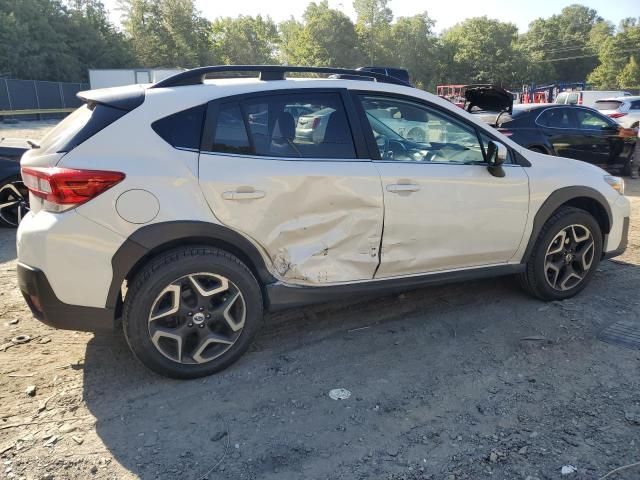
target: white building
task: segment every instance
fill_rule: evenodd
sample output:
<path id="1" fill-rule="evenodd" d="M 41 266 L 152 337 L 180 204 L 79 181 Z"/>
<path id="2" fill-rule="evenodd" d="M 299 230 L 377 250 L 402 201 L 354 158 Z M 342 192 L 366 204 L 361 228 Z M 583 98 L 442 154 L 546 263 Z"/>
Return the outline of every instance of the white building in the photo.
<path id="1" fill-rule="evenodd" d="M 148 69 L 141 68 L 137 69 L 89 69 L 89 81 L 91 89 L 103 88 L 133 84 L 143 84 L 154 83 L 185 70 L 181 69 Z"/>

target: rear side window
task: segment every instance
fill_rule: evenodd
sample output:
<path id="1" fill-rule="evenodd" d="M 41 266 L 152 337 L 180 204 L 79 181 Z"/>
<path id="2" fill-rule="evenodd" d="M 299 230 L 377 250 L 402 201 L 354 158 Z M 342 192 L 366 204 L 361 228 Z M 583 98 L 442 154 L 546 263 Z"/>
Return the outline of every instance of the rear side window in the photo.
<path id="1" fill-rule="evenodd" d="M 277 94 L 257 97 L 240 102 L 222 104 L 218 110 L 213 143 L 211 150 L 215 152 L 251 154 L 261 156 L 295 158 L 340 159 L 351 159 L 356 158 L 355 148 L 345 109 L 339 94 L 310 92 L 297 94 Z"/>
<path id="2" fill-rule="evenodd" d="M 618 101 L 614 101 L 600 100 L 595 102 L 595 108 L 598 110 L 615 110 L 619 108 L 622 104 L 624 102 Z"/>
<path id="3" fill-rule="evenodd" d="M 640 100 L 636 100 L 632 102 L 631 101 L 630 109 L 633 110 L 640 110 Z"/>
<path id="4" fill-rule="evenodd" d="M 126 114 L 127 112 L 123 110 L 100 104 L 90 105 L 85 105 L 77 109 L 56 126 L 50 133 L 43 138 L 39 148 L 46 154 L 53 153 L 64 153 L 68 152 Z"/>
<path id="5" fill-rule="evenodd" d="M 198 150 L 200 146 L 202 127 L 205 110 L 205 105 L 195 107 L 181 111 L 156 121 L 152 125 L 153 130 L 168 143 L 177 148 Z"/>

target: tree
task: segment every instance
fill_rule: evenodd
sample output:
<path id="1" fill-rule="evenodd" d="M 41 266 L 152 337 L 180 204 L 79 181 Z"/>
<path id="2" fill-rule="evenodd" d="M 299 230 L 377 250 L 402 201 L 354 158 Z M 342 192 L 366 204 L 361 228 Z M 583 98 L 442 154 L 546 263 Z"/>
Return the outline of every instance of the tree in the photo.
<path id="1" fill-rule="evenodd" d="M 216 57 L 224 64 L 273 64 L 276 60 L 276 51 L 279 41 L 277 26 L 269 16 L 265 17 L 259 15 L 255 17 L 247 16 L 240 16 L 236 18 L 219 18 L 212 23 L 212 42 Z"/>
<path id="2" fill-rule="evenodd" d="M 136 58 L 140 66 L 149 67 L 194 67 L 212 63 L 214 59 L 210 47 L 210 23 L 202 17 L 195 7 L 194 0 L 120 0 L 120 7 L 123 12 L 123 26 L 126 34 L 130 41 Z"/>
<path id="3" fill-rule="evenodd" d="M 537 70 L 537 77 L 538 83 L 559 81 L 582 81 L 598 64 L 594 42 L 598 38 L 602 39 L 609 27 L 594 9 L 575 4 L 563 8 L 561 13 L 545 19 L 541 18 L 534 20 L 529 26 L 528 32 L 522 36 L 521 41 L 524 52 L 529 58 L 531 62 L 541 64 Z"/>
<path id="4" fill-rule="evenodd" d="M 117 68 L 129 64 L 132 60 L 127 44 L 122 35 L 117 32 L 109 22 L 102 3 L 96 0 L 76 0 L 66 5 L 57 0 L 0 0 L 0 72 L 18 78 L 61 81 L 75 81 L 86 80 L 88 75 L 87 69 L 92 67 Z"/>
<path id="5" fill-rule="evenodd" d="M 441 40 L 442 56 L 441 75 L 448 81 L 458 83 L 488 83 L 509 84 L 519 78 L 517 70 L 517 27 L 513 24 L 490 19 L 485 16 L 468 19 L 455 25 L 443 33 Z"/>
<path id="6" fill-rule="evenodd" d="M 640 84 L 640 78 L 637 73 L 640 59 L 640 23 L 638 19 L 629 18 L 622 21 L 617 31 L 605 38 L 598 44 L 598 58 L 600 63 L 588 77 L 588 82 L 599 88 L 606 89 L 629 88 L 640 88 L 634 85 Z"/>
<path id="7" fill-rule="evenodd" d="M 354 0 L 353 6 L 357 16 L 356 28 L 362 45 L 368 56 L 369 65 L 374 65 L 378 59 L 382 57 L 382 40 L 388 36 L 391 23 L 393 19 L 393 15 L 391 9 L 387 7 L 388 0 Z"/>
<path id="8" fill-rule="evenodd" d="M 281 47 L 281 58 L 285 63 L 317 66 L 354 67 L 359 63 L 361 56 L 358 44 L 358 37 L 354 26 L 348 16 L 341 12 L 329 7 L 327 0 L 324 0 L 317 4 L 313 2 L 308 5 L 303 17 L 303 23 L 298 22 L 293 19 L 280 23 Z"/>
<path id="9" fill-rule="evenodd" d="M 433 89 L 439 79 L 438 71 L 439 55 L 437 38 L 433 31 L 435 23 L 425 12 L 411 17 L 400 17 L 391 27 L 389 36 L 385 43 L 385 52 L 388 52 L 385 61 L 386 65 L 399 67 L 408 69 L 416 85 L 422 88 Z"/>

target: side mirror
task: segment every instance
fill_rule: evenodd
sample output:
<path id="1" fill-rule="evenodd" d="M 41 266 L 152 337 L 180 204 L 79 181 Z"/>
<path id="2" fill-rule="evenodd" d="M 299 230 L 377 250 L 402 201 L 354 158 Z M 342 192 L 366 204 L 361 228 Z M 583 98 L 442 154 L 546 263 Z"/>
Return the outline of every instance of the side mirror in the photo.
<path id="1" fill-rule="evenodd" d="M 501 165 L 508 159 L 508 150 L 506 146 L 499 142 L 492 140 L 488 142 L 487 149 L 487 155 L 488 171 L 494 176 L 499 177 L 503 177 L 506 175 Z"/>

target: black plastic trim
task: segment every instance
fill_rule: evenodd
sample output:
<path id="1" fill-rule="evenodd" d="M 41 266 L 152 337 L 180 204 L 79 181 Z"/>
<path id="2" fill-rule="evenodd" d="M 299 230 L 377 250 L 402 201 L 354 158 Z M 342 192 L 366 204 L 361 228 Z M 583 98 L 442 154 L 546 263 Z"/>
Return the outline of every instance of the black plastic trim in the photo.
<path id="1" fill-rule="evenodd" d="M 137 85 L 131 85 L 131 86 L 112 88 L 83 91 L 78 93 L 77 97 L 84 102 L 90 105 L 95 104 L 107 105 L 111 107 L 126 111 L 132 111 L 143 103 L 145 98 L 145 91 L 144 87 Z"/>
<path id="2" fill-rule="evenodd" d="M 107 298 L 107 308 L 117 308 L 121 295 L 121 287 L 124 281 L 133 272 L 144 263 L 144 259 L 155 251 L 160 251 L 189 244 L 210 244 L 217 241 L 232 247 L 231 253 L 236 253 L 250 262 L 249 269 L 253 266 L 255 274 L 263 285 L 277 281 L 269 272 L 260 253 L 252 243 L 240 234 L 226 227 L 212 223 L 196 221 L 171 221 L 145 226 L 135 231 L 120 247 L 112 258 L 112 265 L 113 275 Z"/>
<path id="3" fill-rule="evenodd" d="M 265 65 L 218 65 L 195 68 L 179 73 L 154 84 L 151 88 L 162 88 L 202 84 L 208 74 L 242 72 L 252 72 L 259 73 L 259 79 L 264 81 L 285 80 L 285 73 L 311 73 L 338 74 L 349 75 L 364 78 L 373 78 L 377 81 L 387 83 L 411 87 L 409 83 L 395 77 L 378 73 L 339 68 L 295 66 Z"/>
<path id="4" fill-rule="evenodd" d="M 604 196 L 599 192 L 592 188 L 584 186 L 571 186 L 558 189 L 549 195 L 537 212 L 534 218 L 533 227 L 523 258 L 523 262 L 527 260 L 531 254 L 540 232 L 546 222 L 558 208 L 572 200 L 580 198 L 588 198 L 597 201 L 604 209 L 607 215 L 609 228 L 612 224 L 613 216 L 609 204 Z M 608 231 L 605 229 L 602 233 L 607 235 Z"/>
<path id="5" fill-rule="evenodd" d="M 45 324 L 55 328 L 61 329 L 83 331 L 113 331 L 115 324 L 114 308 L 97 308 L 67 304 L 59 300 L 53 291 L 44 273 L 40 270 L 18 262 L 17 270 L 18 285 L 35 318 Z M 40 310 L 32 301 L 31 296 L 37 297 L 41 307 Z"/>
<path id="6" fill-rule="evenodd" d="M 389 294 L 395 292 L 404 291 L 430 285 L 451 283 L 514 274 L 524 271 L 525 266 L 521 264 L 502 265 L 428 274 L 416 276 L 375 280 L 335 286 L 320 286 L 316 287 L 294 286 L 279 282 L 267 285 L 266 290 L 269 310 L 275 311 L 287 308 L 326 302 L 332 300 L 354 296 L 361 296 L 379 294 Z"/>
<path id="7" fill-rule="evenodd" d="M 618 256 L 623 254 L 626 250 L 628 246 L 628 236 L 630 225 L 630 217 L 625 217 L 623 221 L 623 225 L 621 241 L 619 245 L 615 250 L 603 253 L 603 259 L 610 259 Z"/>

